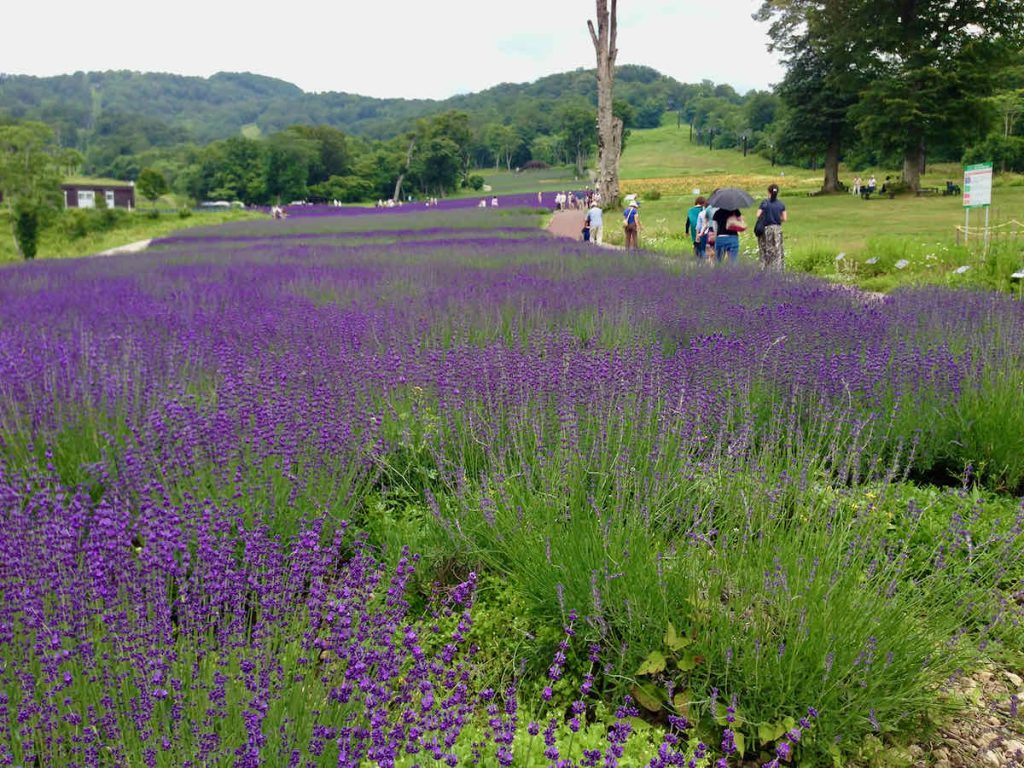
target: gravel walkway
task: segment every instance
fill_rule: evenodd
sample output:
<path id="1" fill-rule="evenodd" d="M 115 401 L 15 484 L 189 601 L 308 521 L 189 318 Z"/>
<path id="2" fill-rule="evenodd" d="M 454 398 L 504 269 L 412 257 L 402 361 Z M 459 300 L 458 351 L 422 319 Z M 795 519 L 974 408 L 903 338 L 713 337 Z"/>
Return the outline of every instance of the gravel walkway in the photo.
<path id="1" fill-rule="evenodd" d="M 558 237 L 572 239 L 578 241 L 582 239 L 581 235 L 581 231 L 586 218 L 586 211 L 578 210 L 565 210 L 555 212 L 550 223 L 547 228 L 549 232 Z"/>

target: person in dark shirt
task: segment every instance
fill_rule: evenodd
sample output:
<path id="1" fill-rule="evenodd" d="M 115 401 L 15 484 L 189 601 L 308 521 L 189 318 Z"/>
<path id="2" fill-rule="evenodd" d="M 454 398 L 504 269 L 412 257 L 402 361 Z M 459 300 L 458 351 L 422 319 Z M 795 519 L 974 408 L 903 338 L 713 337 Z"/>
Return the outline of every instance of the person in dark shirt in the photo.
<path id="1" fill-rule="evenodd" d="M 784 253 L 782 233 L 782 225 L 787 219 L 786 205 L 778 199 L 779 189 L 778 184 L 771 184 L 768 188 L 769 198 L 761 202 L 757 214 L 759 220 L 764 219 L 764 232 L 758 235 L 758 245 L 762 269 L 770 271 L 782 271 L 784 267 Z"/>
<path id="2" fill-rule="evenodd" d="M 737 263 L 739 254 L 739 236 L 738 232 L 728 230 L 727 223 L 730 217 L 740 217 L 740 211 L 720 208 L 714 212 L 712 219 L 715 225 L 716 236 L 715 241 L 715 254 L 716 262 L 722 263 L 727 254 L 731 264 Z"/>

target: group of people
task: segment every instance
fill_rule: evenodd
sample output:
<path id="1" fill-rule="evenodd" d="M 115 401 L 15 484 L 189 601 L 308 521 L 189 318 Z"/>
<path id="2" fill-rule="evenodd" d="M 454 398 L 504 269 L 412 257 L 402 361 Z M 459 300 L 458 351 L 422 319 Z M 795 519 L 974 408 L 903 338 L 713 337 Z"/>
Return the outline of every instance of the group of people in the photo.
<path id="1" fill-rule="evenodd" d="M 855 196 L 861 195 L 866 192 L 869 195 L 875 193 L 877 186 L 877 181 L 875 176 L 872 174 L 865 185 L 862 179 L 858 174 L 853 180 L 851 190 L 851 194 Z M 889 176 L 886 180 L 889 181 Z M 884 186 L 882 191 L 885 191 Z"/>
<path id="2" fill-rule="evenodd" d="M 580 194 L 574 191 L 556 193 L 554 199 L 556 211 L 569 210 L 590 210 L 595 203 L 600 205 L 600 193 L 595 190 L 588 188 Z M 538 191 L 538 204 L 542 205 L 542 194 Z"/>
<path id="3" fill-rule="evenodd" d="M 699 195 L 687 213 L 685 231 L 691 238 L 694 256 L 698 262 L 722 263 L 727 259 L 733 264 L 738 261 L 740 236 L 748 227 L 740 210 L 710 205 L 708 199 Z M 771 271 L 782 271 L 784 264 L 784 253 L 782 227 L 788 216 L 785 205 L 779 198 L 779 186 L 773 183 L 767 188 L 769 197 L 761 201 L 757 211 L 754 231 L 757 238 L 760 262 L 763 269 Z M 627 216 L 627 248 L 629 243 L 628 220 Z"/>
<path id="4" fill-rule="evenodd" d="M 727 260 L 734 265 L 738 261 L 740 252 L 740 236 L 748 227 L 740 209 L 711 205 L 708 198 L 699 195 L 687 213 L 684 232 L 691 237 L 694 257 L 697 261 L 720 264 Z M 758 244 L 759 256 L 762 268 L 771 271 L 782 271 L 784 266 L 783 225 L 788 219 L 785 203 L 779 199 L 779 186 L 773 183 L 767 189 L 768 197 L 762 200 L 757 209 L 754 230 Z M 639 248 L 640 204 L 635 194 L 625 196 L 626 206 L 622 213 L 626 250 Z M 596 199 L 591 199 L 583 225 L 581 239 L 603 245 L 603 211 Z"/>

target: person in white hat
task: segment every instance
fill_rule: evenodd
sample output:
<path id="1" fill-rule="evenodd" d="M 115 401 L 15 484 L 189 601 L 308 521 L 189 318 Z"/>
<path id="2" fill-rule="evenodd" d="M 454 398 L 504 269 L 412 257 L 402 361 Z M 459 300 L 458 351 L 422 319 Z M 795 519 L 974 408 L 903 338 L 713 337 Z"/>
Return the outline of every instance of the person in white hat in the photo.
<path id="1" fill-rule="evenodd" d="M 625 246 L 627 250 L 639 247 L 638 242 L 638 233 L 640 224 L 639 204 L 634 195 L 627 197 L 632 197 L 623 213 L 624 218 Z"/>

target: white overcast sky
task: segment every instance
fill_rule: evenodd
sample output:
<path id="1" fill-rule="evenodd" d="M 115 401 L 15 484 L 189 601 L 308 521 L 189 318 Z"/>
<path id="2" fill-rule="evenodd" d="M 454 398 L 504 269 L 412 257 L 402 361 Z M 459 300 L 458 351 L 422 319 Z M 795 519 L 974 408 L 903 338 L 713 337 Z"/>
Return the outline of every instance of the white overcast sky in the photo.
<path id="1" fill-rule="evenodd" d="M 177 0 L 160 3 L 120 0 L 11 0 L 5 3 L 0 48 L 0 72 L 38 76 L 116 69 L 208 76 L 218 71 L 247 71 L 279 78 L 310 92 L 339 91 L 377 97 L 436 98 L 477 91 L 504 82 L 530 82 L 542 76 L 596 65 L 585 21 L 595 15 L 595 0 L 359 0 L 248 0 Z M 645 64 L 686 83 L 707 79 L 731 84 L 741 92 L 780 81 L 783 72 L 776 56 L 766 51 L 767 27 L 750 19 L 761 0 L 619 0 L 619 64 Z"/>

